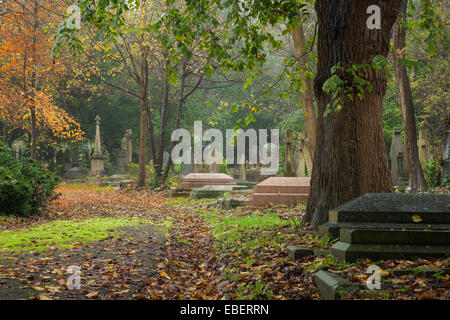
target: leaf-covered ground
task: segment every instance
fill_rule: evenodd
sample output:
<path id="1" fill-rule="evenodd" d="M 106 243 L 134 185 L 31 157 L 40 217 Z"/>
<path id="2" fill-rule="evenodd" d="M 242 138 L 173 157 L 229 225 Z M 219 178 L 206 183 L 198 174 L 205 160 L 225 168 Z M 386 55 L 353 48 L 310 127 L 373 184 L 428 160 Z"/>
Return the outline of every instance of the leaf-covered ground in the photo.
<path id="1" fill-rule="evenodd" d="M 303 229 L 300 223 L 304 206 L 265 208 L 240 207 L 234 210 L 224 211 L 209 205 L 209 200 L 197 201 L 180 198 L 165 198 L 166 193 L 130 190 L 120 191 L 93 186 L 63 184 L 56 191 L 60 193 L 43 215 L 24 219 L 0 217 L 0 299 L 301 299 L 320 299 L 319 293 L 313 284 L 312 276 L 318 269 L 324 269 L 363 285 L 367 277 L 366 270 L 372 261 L 364 261 L 353 264 L 340 264 L 326 253 L 333 241 L 328 238 L 321 239 L 315 234 Z M 428 268 L 450 268 L 449 260 L 443 259 L 408 261 L 393 260 L 375 263 L 383 269 L 383 290 L 367 291 L 357 295 L 345 295 L 343 299 L 449 299 L 449 275 L 441 272 L 425 277 L 422 271 Z M 311 256 L 295 262 L 287 259 L 286 245 L 308 246 L 323 256 Z M 71 273 L 67 271 L 69 266 L 78 266 L 81 270 L 81 290 L 70 290 L 66 285 Z M 411 273 L 393 275 L 390 271 L 396 269 L 412 269 Z"/>

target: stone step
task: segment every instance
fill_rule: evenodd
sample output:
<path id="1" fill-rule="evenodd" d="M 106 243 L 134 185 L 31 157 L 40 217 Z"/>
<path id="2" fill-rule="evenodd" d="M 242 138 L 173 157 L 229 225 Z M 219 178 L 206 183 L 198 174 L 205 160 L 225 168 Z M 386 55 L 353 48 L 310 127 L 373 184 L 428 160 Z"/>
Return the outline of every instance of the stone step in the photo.
<path id="1" fill-rule="evenodd" d="M 431 212 L 409 211 L 398 212 L 389 210 L 379 211 L 347 211 L 329 210 L 329 222 L 355 222 L 378 223 L 410 223 L 433 224 L 450 224 L 450 212 Z"/>
<path id="2" fill-rule="evenodd" d="M 443 245 L 450 246 L 450 231 L 442 231 L 402 230 L 388 230 L 360 229 L 356 230 L 346 229 L 340 229 L 340 241 L 345 243 L 356 244 L 374 244 L 372 243 L 381 244 L 412 245 Z"/>
<path id="3" fill-rule="evenodd" d="M 413 245 L 374 244 L 353 244 L 341 242 L 335 243 L 331 249 L 331 253 L 340 261 L 353 262 L 359 259 L 369 259 L 373 261 L 393 259 L 407 259 L 439 257 L 445 257 L 450 255 L 450 246 Z"/>
<path id="4" fill-rule="evenodd" d="M 296 194 L 298 193 L 290 194 L 266 193 L 254 193 L 252 199 L 252 205 L 257 206 L 266 206 L 272 204 L 284 204 L 288 205 L 297 202 L 302 202 L 306 203 L 308 199 L 309 195 L 307 194 Z"/>
<path id="5" fill-rule="evenodd" d="M 402 223 L 370 223 L 360 222 L 356 223 L 348 222 L 329 222 L 319 226 L 319 230 L 318 232 L 320 236 L 324 236 L 329 233 L 335 238 L 339 238 L 341 229 L 375 229 L 398 230 L 445 230 L 450 230 L 450 224 L 442 224 Z"/>

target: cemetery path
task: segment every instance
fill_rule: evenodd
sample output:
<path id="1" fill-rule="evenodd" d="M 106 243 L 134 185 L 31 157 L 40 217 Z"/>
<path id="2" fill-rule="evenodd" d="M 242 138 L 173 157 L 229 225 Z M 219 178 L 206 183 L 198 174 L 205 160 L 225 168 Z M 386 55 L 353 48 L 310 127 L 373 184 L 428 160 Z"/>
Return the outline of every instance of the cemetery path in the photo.
<path id="1" fill-rule="evenodd" d="M 163 194 L 140 191 L 116 191 L 106 188 L 80 186 L 62 186 L 58 190 L 61 194 L 52 204 L 44 216 L 29 220 L 10 219 L 1 229 L 9 229 L 19 235 L 20 243 L 0 241 L 0 299 L 209 299 L 215 299 L 217 294 L 217 282 L 220 277 L 216 265 L 207 263 L 215 260 L 214 240 L 203 223 L 201 217 L 193 215 L 186 207 L 167 206 Z M 70 290 L 68 286 L 76 284 L 73 271 L 67 269 L 71 266 L 80 267 L 81 290 Z M 69 235 L 69 239 L 61 239 L 61 235 Z M 62 227 L 58 224 L 62 221 L 68 222 Z"/>
<path id="2" fill-rule="evenodd" d="M 298 223 L 304 213 L 304 206 L 283 207 L 278 206 L 261 209 L 246 207 L 225 211 L 209 206 L 206 201 L 198 200 L 165 198 L 165 192 L 155 192 L 130 190 L 118 191 L 108 187 L 63 184 L 57 190 L 60 194 L 42 215 L 23 219 L 0 216 L 0 299 L 262 299 L 321 299 L 312 279 L 316 270 L 327 270 L 358 284 L 364 284 L 368 276 L 366 270 L 373 262 L 368 260 L 353 264 L 339 263 L 328 254 L 332 239 L 321 238 Z M 426 279 L 419 271 L 429 268 L 450 268 L 449 259 L 420 259 L 416 261 L 389 260 L 379 263 L 390 292 L 371 293 L 370 299 L 450 299 L 449 273 L 434 274 Z M 293 261 L 287 258 L 285 244 L 314 248 L 318 254 Z M 388 271 L 406 268 L 413 270 L 411 274 L 390 275 Z M 80 272 L 80 289 L 76 289 L 76 267 Z M 362 298 L 348 294 L 345 299 Z"/>

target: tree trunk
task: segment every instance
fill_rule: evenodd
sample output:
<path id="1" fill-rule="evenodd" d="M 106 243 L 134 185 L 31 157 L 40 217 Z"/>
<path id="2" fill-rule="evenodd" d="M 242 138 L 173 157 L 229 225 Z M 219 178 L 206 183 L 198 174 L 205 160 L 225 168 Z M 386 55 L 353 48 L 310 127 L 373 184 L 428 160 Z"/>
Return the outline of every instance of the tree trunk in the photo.
<path id="1" fill-rule="evenodd" d="M 141 100 L 141 108 L 140 131 L 140 139 L 139 162 L 138 187 L 144 187 L 146 178 L 146 158 L 147 136 L 147 123 L 148 101 L 148 67 L 147 56 L 144 51 L 141 55 L 141 67 L 140 84 L 141 94 L 140 92 Z"/>
<path id="2" fill-rule="evenodd" d="M 146 156 L 147 134 L 147 116 L 146 103 L 145 101 L 146 97 L 141 97 L 141 108 L 140 131 L 140 139 L 139 162 L 138 185 L 138 187 L 145 187 L 146 171 Z"/>
<path id="3" fill-rule="evenodd" d="M 300 27 L 295 27 L 293 31 L 293 37 L 295 45 L 296 51 L 296 56 L 299 61 L 301 69 L 301 74 L 300 76 L 303 82 L 302 85 L 302 89 L 300 93 L 303 104 L 305 114 L 306 130 L 307 136 L 311 142 L 310 148 L 309 146 L 311 156 L 314 157 L 315 150 L 317 142 L 317 121 L 316 114 L 313 101 L 313 97 L 312 84 L 310 80 L 305 78 L 305 74 L 307 67 L 307 61 L 305 53 L 305 38 L 304 34 L 303 25 L 298 26 Z"/>
<path id="4" fill-rule="evenodd" d="M 401 0 L 362 0 L 358 1 L 346 0 L 317 0 L 315 5 L 318 18 L 318 62 L 315 89 L 318 106 L 318 137 L 313 169 L 310 194 L 305 221 L 311 222 L 315 228 L 328 220 L 328 211 L 365 193 L 388 193 L 393 191 L 382 128 L 382 106 L 387 84 L 385 71 L 375 72 L 372 68 L 366 73 L 366 79 L 371 82 L 373 88 L 372 92 L 365 91 L 363 99 L 356 98 L 352 101 L 343 95 L 344 102 L 343 109 L 339 112 L 333 112 L 323 117 L 331 97 L 322 90 L 325 81 L 331 77 L 331 68 L 339 62 L 345 69 L 355 64 L 370 63 L 375 56 L 380 55 L 387 56 L 390 48 L 389 43 L 391 30 L 398 16 Z M 381 29 L 369 29 L 365 23 L 370 16 L 366 13 L 368 7 L 375 4 L 381 8 Z"/>
<path id="5" fill-rule="evenodd" d="M 37 129 L 36 108 L 35 95 L 37 87 L 37 78 L 35 68 L 37 61 L 37 43 L 38 21 L 38 9 L 39 11 L 37 0 L 34 0 L 33 5 L 34 5 L 33 14 L 33 25 L 32 48 L 32 63 L 33 70 L 31 74 L 31 87 L 34 91 L 32 94 L 32 99 L 30 108 L 31 124 L 31 134 L 30 157 L 33 159 L 37 159 L 37 147 L 38 133 Z"/>
<path id="6" fill-rule="evenodd" d="M 394 56 L 394 64 L 395 76 L 399 94 L 399 100 L 404 129 L 404 147 L 405 163 L 406 163 L 412 178 L 411 185 L 412 192 L 427 189 L 427 187 L 421 166 L 420 161 L 417 144 L 417 132 L 415 116 L 411 89 L 406 66 L 398 61 L 405 58 L 406 42 L 406 30 L 401 26 L 402 18 L 406 18 L 408 0 L 403 0 L 400 15 L 394 27 L 394 45 L 395 49 Z"/>

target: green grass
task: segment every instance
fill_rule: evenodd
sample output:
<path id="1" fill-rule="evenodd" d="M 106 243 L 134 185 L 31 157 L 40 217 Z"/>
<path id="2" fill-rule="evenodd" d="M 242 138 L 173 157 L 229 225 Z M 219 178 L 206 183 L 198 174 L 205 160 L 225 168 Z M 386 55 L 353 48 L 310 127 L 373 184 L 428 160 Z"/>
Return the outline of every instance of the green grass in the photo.
<path id="1" fill-rule="evenodd" d="M 213 229 L 213 233 L 222 255 L 227 255 L 232 252 L 236 252 L 243 257 L 247 257 L 250 251 L 257 247 L 264 247 L 268 246 L 275 247 L 282 245 L 280 227 L 289 225 L 288 221 L 282 219 L 275 214 L 268 214 L 254 213 L 248 216 L 239 217 L 237 216 L 226 216 L 217 209 L 210 209 L 206 211 L 197 211 Z"/>
<path id="2" fill-rule="evenodd" d="M 117 236 L 120 232 L 117 228 L 131 226 L 140 226 L 153 224 L 146 219 L 130 218 L 95 218 L 85 220 L 73 221 L 71 220 L 57 221 L 45 223 L 38 226 L 19 230 L 9 230 L 0 233 L 0 253 L 9 252 L 14 252 L 33 251 L 42 252 L 47 250 L 51 247 L 56 247 L 62 249 L 67 249 L 71 248 L 76 244 L 85 244 L 91 242 L 98 241 L 113 236 Z M 155 226 L 163 232 L 167 232 L 171 225 L 171 220 Z"/>

